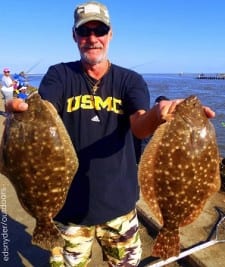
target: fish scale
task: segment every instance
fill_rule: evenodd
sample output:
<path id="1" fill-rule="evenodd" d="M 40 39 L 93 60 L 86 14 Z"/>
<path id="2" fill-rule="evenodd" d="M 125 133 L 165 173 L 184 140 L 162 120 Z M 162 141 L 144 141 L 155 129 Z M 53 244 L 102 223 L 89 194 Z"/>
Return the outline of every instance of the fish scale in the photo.
<path id="1" fill-rule="evenodd" d="M 0 152 L 1 162 L 0 170 L 11 182 L 15 189 L 19 200 L 22 206 L 30 215 L 36 219 L 36 226 L 33 232 L 32 243 L 39 246 L 44 249 L 51 250 L 56 247 L 62 247 L 64 244 L 61 234 L 53 222 L 53 219 L 61 209 L 64 203 L 71 183 L 78 168 L 78 159 L 72 143 L 62 121 L 53 105 L 49 102 L 41 99 L 40 95 L 36 91 L 30 95 L 26 101 L 28 104 L 28 110 L 20 113 L 9 113 L 5 122 L 5 127 L 2 139 Z"/>
<path id="2" fill-rule="evenodd" d="M 193 222 L 199 215 L 209 197 L 220 189 L 219 160 L 219 154 L 215 132 L 213 125 L 206 116 L 200 101 L 196 96 L 190 96 L 182 102 L 178 104 L 173 114 L 166 118 L 166 122 L 159 126 L 155 132 L 152 139 L 147 145 L 142 156 L 139 164 L 138 175 L 143 198 L 161 225 L 162 227 L 156 238 L 153 248 L 152 255 L 164 259 L 178 255 L 180 251 L 179 236 L 179 228 Z"/>

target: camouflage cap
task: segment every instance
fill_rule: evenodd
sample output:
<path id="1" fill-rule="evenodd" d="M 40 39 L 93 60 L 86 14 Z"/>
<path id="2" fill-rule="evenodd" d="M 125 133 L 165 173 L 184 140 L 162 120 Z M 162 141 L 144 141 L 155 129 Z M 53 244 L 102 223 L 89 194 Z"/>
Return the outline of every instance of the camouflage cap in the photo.
<path id="1" fill-rule="evenodd" d="M 74 24 L 75 28 L 77 28 L 82 25 L 90 21 L 99 21 L 110 27 L 110 21 L 109 14 L 108 10 L 106 6 L 98 2 L 86 2 L 88 3 L 84 3 L 77 6 L 74 12 Z"/>

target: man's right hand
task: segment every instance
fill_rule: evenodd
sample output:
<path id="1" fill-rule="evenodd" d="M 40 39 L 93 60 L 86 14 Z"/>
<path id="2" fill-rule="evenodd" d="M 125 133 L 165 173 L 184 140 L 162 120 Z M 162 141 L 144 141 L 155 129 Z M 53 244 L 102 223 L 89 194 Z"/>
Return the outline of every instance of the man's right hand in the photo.
<path id="1" fill-rule="evenodd" d="M 14 98 L 7 100 L 5 106 L 5 110 L 8 112 L 20 112 L 24 111 L 28 109 L 28 104 L 23 101 L 25 100 L 18 98 Z"/>

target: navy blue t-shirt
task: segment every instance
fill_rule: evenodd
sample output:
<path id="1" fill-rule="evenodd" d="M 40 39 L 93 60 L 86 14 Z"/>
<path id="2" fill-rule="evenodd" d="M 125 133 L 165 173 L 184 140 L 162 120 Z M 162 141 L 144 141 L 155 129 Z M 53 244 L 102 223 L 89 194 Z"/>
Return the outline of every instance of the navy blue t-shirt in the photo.
<path id="1" fill-rule="evenodd" d="M 134 209 L 137 200 L 139 196 L 139 188 L 137 178 L 137 170 L 132 135 L 130 128 L 129 116 L 140 109 L 148 110 L 150 98 L 147 86 L 142 76 L 133 71 L 111 64 L 109 71 L 105 74 L 95 95 L 92 95 L 87 81 L 81 67 L 80 61 L 75 62 L 63 63 L 52 66 L 49 68 L 40 85 L 39 92 L 43 99 L 46 99 L 53 103 L 61 117 L 67 129 L 78 155 L 79 163 L 79 167 L 72 183 L 64 206 L 54 219 L 65 224 L 69 222 L 87 225 L 93 225 L 102 223 L 123 215 Z"/>

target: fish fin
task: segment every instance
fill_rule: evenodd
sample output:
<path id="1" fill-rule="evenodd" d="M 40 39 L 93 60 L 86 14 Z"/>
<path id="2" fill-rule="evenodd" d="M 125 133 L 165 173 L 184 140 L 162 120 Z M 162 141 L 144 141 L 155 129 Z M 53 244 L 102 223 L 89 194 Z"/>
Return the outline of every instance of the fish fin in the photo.
<path id="1" fill-rule="evenodd" d="M 163 224 L 163 220 L 161 210 L 158 203 L 158 199 L 156 195 L 155 180 L 155 164 L 157 161 L 157 151 L 158 151 L 161 140 L 168 124 L 169 123 L 163 123 L 158 127 L 150 141 L 145 148 L 145 149 L 141 157 L 141 159 L 138 168 L 138 177 L 143 198 L 158 221 L 161 225 Z"/>
<path id="2" fill-rule="evenodd" d="M 44 222 L 39 220 L 37 220 L 36 226 L 33 232 L 32 240 L 32 244 L 36 245 L 44 249 L 49 250 L 51 251 L 53 248 L 58 247 L 64 247 L 65 243 L 64 239 L 63 239 L 59 230 L 51 220 L 50 222 L 50 220 L 46 222 L 46 219 Z"/>
<path id="3" fill-rule="evenodd" d="M 179 228 L 171 230 L 164 227 L 160 230 L 160 231 L 155 241 L 152 252 L 152 256 L 158 257 L 164 260 L 171 257 L 176 256 L 178 256 L 180 252 L 180 243 L 179 232 Z"/>
<path id="4" fill-rule="evenodd" d="M 203 209 L 207 202 L 210 198 L 211 196 L 214 192 L 212 193 L 210 190 L 207 195 L 207 196 L 204 197 L 204 201 L 203 199 L 200 204 L 199 202 L 198 205 L 194 207 L 192 211 L 189 215 L 185 217 L 183 221 L 181 221 L 179 226 L 182 227 L 187 225 L 191 223 L 198 218 L 203 210 Z M 216 186 L 212 185 L 213 191 L 214 191 L 215 187 Z"/>
<path id="5" fill-rule="evenodd" d="M 201 206 L 200 204 L 198 208 L 197 206 L 195 210 L 194 208 L 192 212 L 189 216 L 185 217 L 183 221 L 181 222 L 180 223 L 180 227 L 186 226 L 187 225 L 191 223 L 198 218 L 202 211 L 204 206 L 202 203 Z"/>

